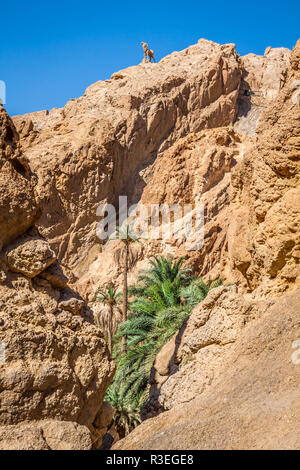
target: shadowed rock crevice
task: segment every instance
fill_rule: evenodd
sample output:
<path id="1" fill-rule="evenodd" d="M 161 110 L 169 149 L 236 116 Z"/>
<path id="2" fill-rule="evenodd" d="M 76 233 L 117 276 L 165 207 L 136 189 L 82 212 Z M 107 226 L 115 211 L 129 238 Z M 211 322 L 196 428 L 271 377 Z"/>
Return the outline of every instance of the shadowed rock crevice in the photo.
<path id="1" fill-rule="evenodd" d="M 17 133 L 2 107 L 0 111 L 1 162 L 0 173 L 0 339 L 4 357 L 0 362 L 0 448 L 25 450 L 72 449 L 87 450 L 99 445 L 109 423 L 102 419 L 101 428 L 97 427 L 100 417 L 105 393 L 114 373 L 114 366 L 109 356 L 102 331 L 93 324 L 93 313 L 78 293 L 67 285 L 68 280 L 60 266 L 55 252 L 34 225 L 41 214 L 42 204 L 37 201 L 36 178 L 22 164 L 27 161 L 20 151 Z"/>

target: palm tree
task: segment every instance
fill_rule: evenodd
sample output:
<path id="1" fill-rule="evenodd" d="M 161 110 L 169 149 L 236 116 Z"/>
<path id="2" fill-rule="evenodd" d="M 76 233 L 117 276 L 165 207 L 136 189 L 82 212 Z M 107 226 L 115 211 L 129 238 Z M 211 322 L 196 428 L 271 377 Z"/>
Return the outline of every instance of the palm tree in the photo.
<path id="1" fill-rule="evenodd" d="M 147 272 L 140 274 L 139 279 L 139 283 L 142 283 L 146 286 L 154 285 L 158 285 L 163 282 L 167 280 L 174 283 L 179 281 L 182 286 L 186 286 L 190 284 L 191 281 L 195 279 L 190 268 L 181 268 L 185 258 L 181 258 L 178 260 L 174 260 L 172 256 L 165 257 L 161 256 L 154 256 L 150 261 L 151 268 L 148 269 Z"/>
<path id="2" fill-rule="evenodd" d="M 115 425 L 121 439 L 127 435 L 137 426 L 141 423 L 140 413 L 141 397 L 142 396 L 138 395 L 130 402 L 127 398 L 123 391 L 122 387 L 118 382 L 114 382 L 108 389 L 106 395 L 106 400 L 112 405 L 114 412 L 113 416 Z"/>
<path id="3" fill-rule="evenodd" d="M 113 345 L 112 338 L 113 335 L 116 331 L 119 322 L 114 321 L 114 312 L 115 308 L 119 302 L 121 294 L 117 292 L 117 288 L 111 283 L 106 290 L 99 289 L 96 294 L 96 300 L 102 303 L 108 307 L 108 311 L 109 313 L 108 317 L 107 322 L 102 322 L 98 317 L 97 322 L 100 326 L 104 326 L 103 323 L 107 323 L 108 345 L 110 354 L 112 354 Z M 103 314 L 102 319 L 103 321 Z"/>
<path id="4" fill-rule="evenodd" d="M 117 363 L 117 371 L 114 383 L 122 393 L 124 399 L 122 403 L 130 410 L 138 395 L 141 408 L 147 399 L 149 378 L 155 357 L 162 348 L 180 328 L 194 307 L 205 298 L 211 288 L 215 287 L 221 282 L 208 285 L 200 278 L 195 278 L 190 270 L 182 267 L 183 259 L 175 260 L 171 257 L 165 258 L 161 256 L 156 256 L 150 262 L 150 267 L 147 271 L 140 274 L 137 285 L 132 287 L 129 292 L 136 297 L 130 304 L 130 313 L 126 322 L 121 324 L 115 336 L 116 342 L 125 336 L 127 340 L 127 349 L 126 354 L 120 355 L 117 350 L 118 341 L 116 345 L 115 356 Z"/>
<path id="5" fill-rule="evenodd" d="M 129 224 L 124 228 L 117 227 L 116 232 L 118 238 L 121 239 L 124 245 L 124 256 L 123 279 L 123 322 L 127 322 L 128 302 L 128 265 L 130 246 L 134 243 L 138 241 L 137 237 L 130 227 Z M 125 354 L 127 349 L 127 340 L 126 336 L 123 336 L 122 341 L 122 353 Z"/>

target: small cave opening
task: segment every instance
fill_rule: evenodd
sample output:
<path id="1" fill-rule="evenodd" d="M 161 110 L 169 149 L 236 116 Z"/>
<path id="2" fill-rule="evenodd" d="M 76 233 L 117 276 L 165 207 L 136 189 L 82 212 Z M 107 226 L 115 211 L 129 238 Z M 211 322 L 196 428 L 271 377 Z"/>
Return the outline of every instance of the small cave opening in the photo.
<path id="1" fill-rule="evenodd" d="M 12 165 L 16 171 L 24 177 L 27 175 L 27 171 L 25 167 L 24 167 L 20 161 L 15 158 L 16 159 L 11 160 Z"/>
<path id="2" fill-rule="evenodd" d="M 6 141 L 9 142 L 13 142 L 15 137 L 14 133 L 11 127 L 8 127 L 6 130 Z"/>

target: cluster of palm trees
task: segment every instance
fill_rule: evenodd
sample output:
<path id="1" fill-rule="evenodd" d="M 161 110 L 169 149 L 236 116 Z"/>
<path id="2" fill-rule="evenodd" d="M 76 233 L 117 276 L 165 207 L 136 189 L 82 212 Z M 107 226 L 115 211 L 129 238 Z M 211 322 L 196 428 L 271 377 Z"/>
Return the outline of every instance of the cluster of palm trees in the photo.
<path id="1" fill-rule="evenodd" d="M 130 246 L 134 243 L 139 242 L 139 241 L 135 234 L 128 225 L 124 228 L 117 227 L 116 230 L 115 236 L 123 242 L 124 248 L 123 286 L 123 296 L 118 291 L 117 287 L 112 284 L 108 286 L 107 290 L 99 289 L 97 292 L 94 300 L 100 302 L 105 306 L 108 307 L 108 315 L 103 314 L 103 309 L 100 315 L 95 315 L 95 323 L 104 330 L 107 336 L 108 347 L 111 355 L 113 346 L 112 336 L 116 331 L 116 327 L 120 322 L 120 310 L 119 305 L 121 296 L 123 298 L 122 315 L 122 321 L 126 323 L 128 308 L 128 273 Z M 127 347 L 126 334 L 122 338 L 122 353 L 125 354 Z"/>
<path id="2" fill-rule="evenodd" d="M 125 252 L 124 265 L 122 320 L 117 327 L 115 319 L 120 311 L 121 296 L 116 287 L 111 284 L 106 291 L 98 290 L 97 300 L 105 304 L 109 311 L 109 317 L 106 321 L 107 338 L 110 351 L 117 364 L 117 371 L 113 382 L 107 392 L 106 400 L 113 405 L 115 424 L 122 437 L 127 434 L 141 422 L 140 413 L 143 406 L 148 397 L 150 373 L 156 356 L 161 349 L 181 327 L 193 308 L 205 298 L 211 288 L 220 285 L 220 281 L 210 285 L 206 284 L 201 278 L 195 277 L 190 269 L 183 267 L 183 259 L 175 260 L 171 257 L 156 256 L 150 260 L 150 268 L 139 275 L 137 283 L 128 289 L 127 279 L 128 269 L 128 258 L 130 247 L 136 240 L 127 226 L 125 233 L 121 232 Z M 132 301 L 128 303 L 128 295 Z"/>

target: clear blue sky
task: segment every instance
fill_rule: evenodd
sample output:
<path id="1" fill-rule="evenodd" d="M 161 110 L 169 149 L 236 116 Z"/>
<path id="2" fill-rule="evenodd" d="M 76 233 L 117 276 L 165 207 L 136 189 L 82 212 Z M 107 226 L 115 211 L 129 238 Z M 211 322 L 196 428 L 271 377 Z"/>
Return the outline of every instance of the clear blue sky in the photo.
<path id="1" fill-rule="evenodd" d="M 267 46 L 277 47 L 282 46 L 292 48 L 299 36 L 300 0 L 272 1 L 220 1 L 182 0 L 100 1 L 87 0 L 79 2 L 66 0 L 58 1 L 22 1 L 1 2 L 0 80 L 5 80 L 7 88 L 7 110 L 12 115 L 63 106 L 70 99 L 82 95 L 86 88 L 97 80 L 106 79 L 115 71 L 140 62 L 142 58 L 141 41 L 147 41 L 159 59 L 175 50 L 181 50 L 203 38 L 222 43 L 235 42 L 239 55 L 251 52 L 262 54 Z"/>

